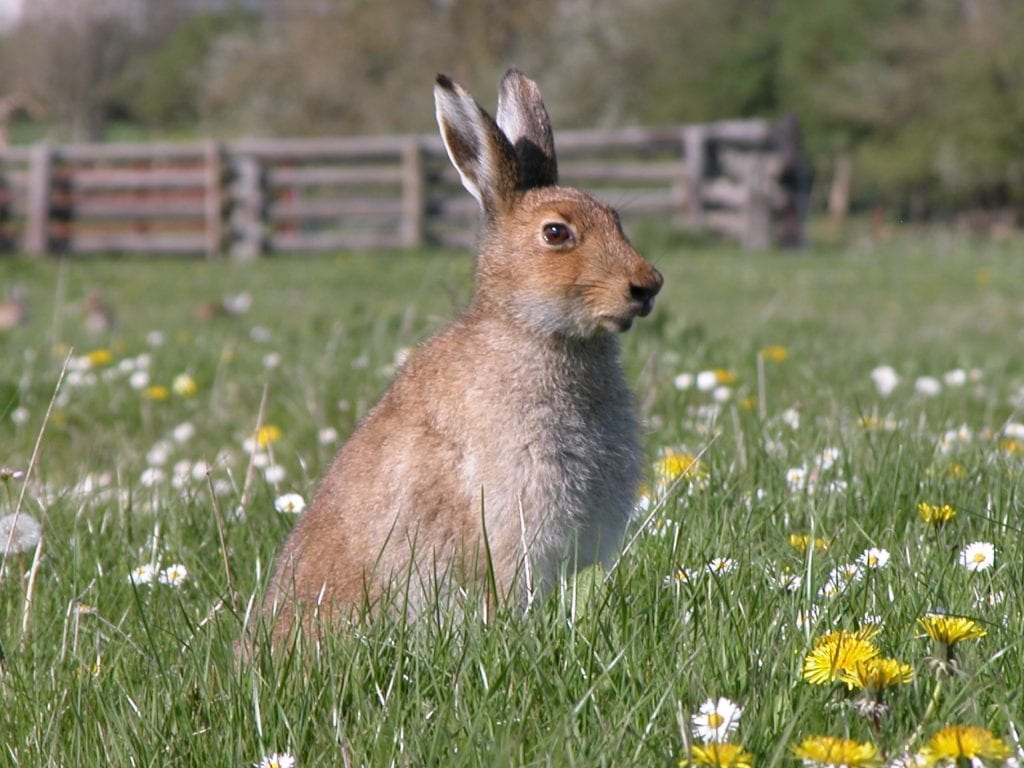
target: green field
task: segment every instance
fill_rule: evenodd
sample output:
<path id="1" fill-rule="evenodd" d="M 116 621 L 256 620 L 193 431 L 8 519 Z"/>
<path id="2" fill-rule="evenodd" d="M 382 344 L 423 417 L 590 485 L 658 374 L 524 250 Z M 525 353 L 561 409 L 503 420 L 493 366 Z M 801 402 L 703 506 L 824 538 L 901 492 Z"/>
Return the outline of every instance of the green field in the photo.
<path id="1" fill-rule="evenodd" d="M 889 763 L 917 753 L 946 725 L 986 727 L 1021 758 L 1015 735 L 1024 731 L 1024 291 L 1023 243 L 976 241 L 923 232 L 796 253 L 745 254 L 730 248 L 656 238 L 640 244 L 667 277 L 656 312 L 623 337 L 624 358 L 648 429 L 649 481 L 627 551 L 611 574 L 584 573 L 525 617 L 504 612 L 486 626 L 474 615 L 406 626 L 388 617 L 331 638 L 316 656 L 258 654 L 251 666 L 236 663 L 231 645 L 293 517 L 275 510 L 275 499 L 290 492 L 309 499 L 323 470 L 342 439 L 385 387 L 400 352 L 443 326 L 470 296 L 472 260 L 468 254 L 430 253 L 271 259 L 252 265 L 123 259 L 48 262 L 0 259 L 0 293 L 18 283 L 30 294 L 31 321 L 0 334 L 0 466 L 29 474 L 0 481 L 0 517 L 20 509 L 43 524 L 42 546 L 7 555 L 0 592 L 0 763 L 21 766 L 244 766 L 286 752 L 300 765 L 670 766 L 682 759 L 742 766 L 748 756 L 702 750 L 692 719 L 704 701 L 726 697 L 744 709 L 729 742 L 742 745 L 756 766 L 797 765 L 794 745 L 825 734 L 875 746 L 817 762 Z M 805 680 L 805 663 L 827 632 L 880 626 L 870 648 L 911 668 L 912 676 L 872 698 L 828 668 L 820 685 Z M 986 633 L 945 648 L 925 636 L 920 618 L 935 612 L 969 617 Z M 95 288 L 117 312 L 113 330 L 91 335 L 82 325 L 82 299 Z M 253 298 L 247 313 L 203 321 L 193 318 L 196 305 L 242 292 Z M 900 377 L 889 396 L 879 394 L 870 373 L 886 364 Z M 921 503 L 957 512 L 945 525 L 923 520 Z M 974 541 L 994 545 L 994 564 L 962 550 Z M 263 445 L 247 451 L 265 399 Z M 789 541 L 796 534 L 824 539 L 802 552 Z M 132 584 L 134 570 L 154 566 L 154 582 Z"/>

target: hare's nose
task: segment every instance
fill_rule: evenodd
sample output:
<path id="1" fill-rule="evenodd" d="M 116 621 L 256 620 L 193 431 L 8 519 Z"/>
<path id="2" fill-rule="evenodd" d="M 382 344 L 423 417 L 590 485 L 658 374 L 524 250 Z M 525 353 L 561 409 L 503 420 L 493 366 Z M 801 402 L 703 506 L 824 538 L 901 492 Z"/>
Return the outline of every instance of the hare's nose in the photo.
<path id="1" fill-rule="evenodd" d="M 653 309 L 655 297 L 660 290 L 663 284 L 663 277 L 657 270 L 651 269 L 651 273 L 641 282 L 635 282 L 631 281 L 629 287 L 629 295 L 632 300 L 641 304 L 640 316 L 647 316 Z"/>

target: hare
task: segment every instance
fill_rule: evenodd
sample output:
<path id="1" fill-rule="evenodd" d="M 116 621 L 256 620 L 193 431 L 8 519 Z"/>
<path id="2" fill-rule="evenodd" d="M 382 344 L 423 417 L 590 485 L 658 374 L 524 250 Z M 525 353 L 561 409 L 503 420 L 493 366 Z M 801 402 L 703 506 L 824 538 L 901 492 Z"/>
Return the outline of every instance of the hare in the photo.
<path id="1" fill-rule="evenodd" d="M 458 84 L 440 74 L 435 85 L 436 115 L 446 150 L 463 183 L 482 208 L 484 222 L 472 301 L 463 315 L 411 355 L 387 390 L 340 450 L 279 555 L 264 604 L 275 644 L 287 635 L 300 611 L 305 626 L 346 619 L 398 589 L 404 608 L 414 616 L 432 598 L 449 595 L 473 581 L 498 587 L 497 597 L 525 603 L 555 586 L 563 567 L 571 572 L 596 562 L 608 562 L 618 553 L 641 476 L 639 429 L 619 358 L 617 335 L 651 312 L 663 277 L 625 238 L 616 212 L 578 189 L 560 186 L 550 122 L 536 84 L 513 68 L 502 79 L 495 120 Z"/>

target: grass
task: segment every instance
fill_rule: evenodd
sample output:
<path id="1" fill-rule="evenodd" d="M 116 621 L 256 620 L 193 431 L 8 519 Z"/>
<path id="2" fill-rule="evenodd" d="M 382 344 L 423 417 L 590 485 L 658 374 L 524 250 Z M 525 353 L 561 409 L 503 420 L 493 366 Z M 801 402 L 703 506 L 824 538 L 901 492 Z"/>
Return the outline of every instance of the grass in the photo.
<path id="1" fill-rule="evenodd" d="M 583 573 L 526 617 L 503 613 L 486 626 L 474 614 L 409 625 L 386 618 L 329 639 L 318 655 L 257 656 L 249 666 L 236 663 L 231 644 L 293 518 L 275 511 L 274 499 L 291 491 L 310 498 L 336 447 L 326 427 L 346 436 L 385 386 L 399 351 L 437 330 L 470 296 L 471 260 L 466 254 L 437 253 L 272 260 L 250 265 L 124 260 L 3 263 L 3 284 L 24 284 L 32 304 L 32 322 L 0 336 L 0 466 L 32 473 L 2 482 L 0 515 L 11 513 L 24 487 L 23 511 L 43 523 L 42 549 L 9 554 L 0 593 L 0 729 L 4 762 L 13 765 L 250 765 L 275 752 L 292 753 L 300 765 L 675 765 L 695 741 L 691 719 L 705 699 L 726 696 L 744 708 L 734 739 L 762 766 L 793 765 L 792 744 L 825 733 L 874 743 L 886 761 L 917 750 L 943 725 L 982 725 L 1012 745 L 1024 722 L 1024 578 L 1021 528 L 1024 443 L 1003 429 L 1024 419 L 1020 243 L 977 242 L 926 233 L 799 253 L 744 254 L 730 249 L 658 240 L 645 249 L 667 276 L 657 311 L 623 338 L 624 357 L 649 429 L 650 480 L 646 521 L 631 528 L 629 549 L 611 574 Z M 858 692 L 802 680 L 803 658 L 825 631 L 861 627 L 867 615 L 882 623 L 878 649 L 913 666 L 914 679 L 885 694 L 890 710 L 876 722 L 857 713 Z M 988 633 L 957 645 L 955 673 L 941 673 L 917 619 L 933 610 L 970 616 Z M 867 547 L 885 548 L 892 558 L 829 598 L 819 594 L 834 567 L 854 562 Z M 111 332 L 91 337 L 79 323 L 80 299 L 96 286 L 116 309 L 118 322 Z M 263 421 L 280 432 L 261 453 L 284 477 L 259 469 L 246 490 L 247 450 L 266 393 Z M 240 291 L 253 296 L 250 312 L 205 323 L 192 319 L 195 304 Z M 186 566 L 183 585 L 130 583 L 136 566 Z M 972 574 L 956 560 L 972 540 L 995 545 L 995 567 Z M 935 397 L 916 392 L 915 378 L 971 371 L 964 386 L 943 384 Z M 714 370 L 730 396 L 722 404 L 680 375 Z M 895 367 L 902 380 L 890 396 L 881 397 L 868 374 L 883 363 Z M 920 519 L 918 503 L 951 504 L 957 517 L 938 529 Z M 801 553 L 789 543 L 791 533 L 824 537 L 829 549 Z M 168 390 L 166 399 L 147 398 L 139 372 Z M 195 383 L 195 393 L 176 394 L 171 385 L 183 373 Z M 801 580 L 794 592 L 778 587 L 780 572 Z M 735 568 L 706 572 L 713 558 L 730 558 Z M 801 488 L 794 482 L 801 469 L 815 481 Z M 68 355 L 71 369 L 53 395 Z M 698 454 L 700 470 L 681 471 Z M 784 347 L 784 360 L 762 350 Z"/>

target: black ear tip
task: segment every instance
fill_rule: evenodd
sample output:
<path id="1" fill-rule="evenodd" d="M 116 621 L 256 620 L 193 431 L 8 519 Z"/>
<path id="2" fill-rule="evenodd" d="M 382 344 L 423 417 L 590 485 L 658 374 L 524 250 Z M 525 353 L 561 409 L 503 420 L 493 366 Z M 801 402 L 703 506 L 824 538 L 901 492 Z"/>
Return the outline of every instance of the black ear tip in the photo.
<path id="1" fill-rule="evenodd" d="M 438 73 L 436 77 L 436 85 L 450 91 L 455 90 L 455 82 L 449 77 L 442 73 Z"/>

